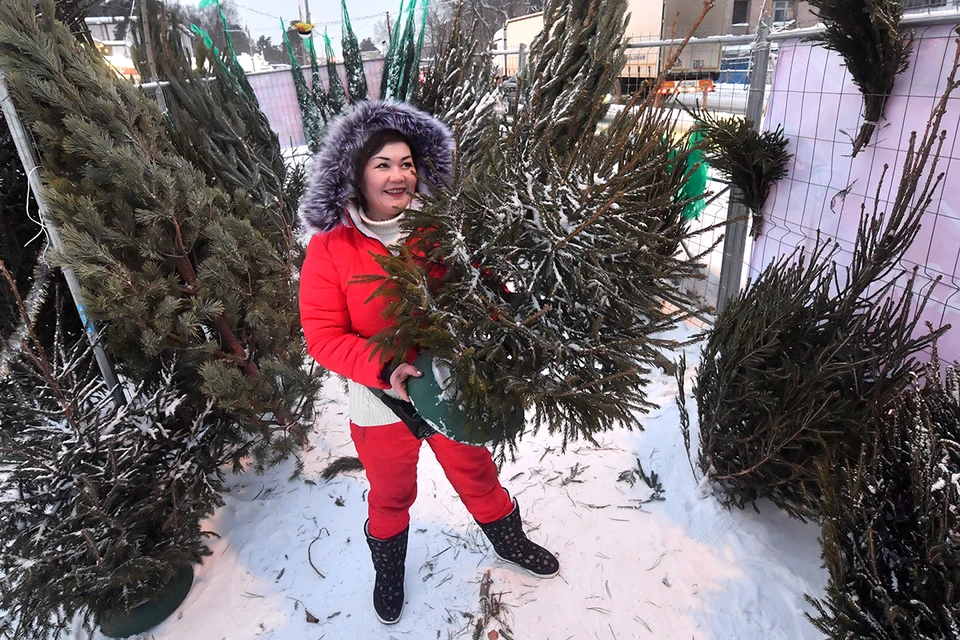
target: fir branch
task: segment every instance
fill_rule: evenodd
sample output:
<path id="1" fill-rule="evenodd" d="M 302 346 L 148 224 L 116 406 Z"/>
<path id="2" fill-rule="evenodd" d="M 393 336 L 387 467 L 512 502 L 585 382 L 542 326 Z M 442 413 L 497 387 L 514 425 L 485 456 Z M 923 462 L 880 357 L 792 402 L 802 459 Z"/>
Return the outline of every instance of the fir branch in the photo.
<path id="1" fill-rule="evenodd" d="M 737 188 L 740 201 L 748 208 L 752 216 L 751 232 L 755 238 L 761 234 L 763 225 L 762 211 L 771 186 L 787 174 L 786 168 L 792 156 L 787 150 L 788 140 L 784 137 L 782 126 L 773 131 L 757 132 L 752 121 L 736 117 L 725 118 L 703 111 L 698 111 L 694 114 L 697 119 L 694 129 L 705 137 L 704 148 L 709 164 Z"/>
<path id="2" fill-rule="evenodd" d="M 903 7 L 899 0 L 809 0 L 817 16 L 827 26 L 824 33 L 811 39 L 838 53 L 863 96 L 864 104 L 863 123 L 858 134 L 853 141 L 853 156 L 857 155 L 869 142 L 884 113 L 886 102 L 893 90 L 897 76 L 907 68 L 912 47 L 912 37 L 905 33 L 901 26 Z"/>

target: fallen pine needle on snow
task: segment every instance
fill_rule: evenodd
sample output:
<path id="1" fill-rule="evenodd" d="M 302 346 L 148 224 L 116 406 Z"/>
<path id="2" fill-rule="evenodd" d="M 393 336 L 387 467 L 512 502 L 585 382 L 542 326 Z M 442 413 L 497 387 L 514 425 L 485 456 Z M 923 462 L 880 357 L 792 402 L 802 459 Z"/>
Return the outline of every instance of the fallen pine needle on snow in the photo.
<path id="1" fill-rule="evenodd" d="M 310 565 L 314 570 L 321 578 L 325 579 L 325 577 L 317 568 L 313 562 L 311 553 L 313 544 L 319 539 L 322 533 L 326 531 L 328 536 L 330 535 L 329 532 L 325 527 L 321 527 L 316 537 L 313 539 L 308 547 L 308 561 Z"/>

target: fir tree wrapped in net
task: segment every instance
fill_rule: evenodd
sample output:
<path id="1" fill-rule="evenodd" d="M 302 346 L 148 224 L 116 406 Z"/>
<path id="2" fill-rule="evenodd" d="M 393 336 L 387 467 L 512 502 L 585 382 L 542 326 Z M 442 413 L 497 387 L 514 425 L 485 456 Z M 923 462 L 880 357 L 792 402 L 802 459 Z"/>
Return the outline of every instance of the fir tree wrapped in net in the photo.
<path id="1" fill-rule="evenodd" d="M 880 416 L 874 439 L 865 443 L 861 457 L 835 466 L 826 461 L 821 465 L 823 496 L 823 558 L 831 576 L 824 600 L 810 600 L 818 612 L 811 620 L 829 638 L 937 640 L 960 639 L 960 392 L 957 366 L 942 371 L 936 356 L 925 369 L 925 385 L 915 382 L 896 402 L 894 408 Z"/>
<path id="2" fill-rule="evenodd" d="M 287 51 L 299 107 L 301 112 L 304 133 L 308 147 L 312 152 L 317 150 L 323 137 L 327 120 L 329 116 L 329 106 L 326 100 L 326 93 L 322 83 L 319 78 L 319 67 L 312 41 L 307 39 L 313 70 L 313 82 L 312 87 L 308 87 L 288 33 L 281 20 L 281 24 L 284 28 L 284 44 Z"/>
<path id="3" fill-rule="evenodd" d="M 680 214 L 687 202 L 675 197 L 686 176 L 672 167 L 683 166 L 684 157 L 673 157 L 673 114 L 636 102 L 602 131 L 597 129 L 603 97 L 615 72 L 610 69 L 622 54 L 625 2 L 594 0 L 585 4 L 550 3 L 545 30 L 557 40 L 541 40 L 531 53 L 542 65 L 530 83 L 532 107 L 520 114 L 506 136 L 490 135 L 450 185 L 434 185 L 421 211 L 409 211 L 402 224 L 422 237 L 421 249 L 428 264 L 443 264 L 444 275 L 435 281 L 410 253 L 382 260 L 390 276 L 379 292 L 392 298 L 389 311 L 398 324 L 376 337 L 389 350 L 414 346 L 428 350 L 450 366 L 452 384 L 477 436 L 506 450 L 515 445 L 524 427 L 512 418 L 532 408 L 534 429 L 545 424 L 567 441 L 636 422 L 634 412 L 652 408 L 644 390 L 652 361 L 673 344 L 662 335 L 690 310 L 691 302 L 677 284 L 686 277 L 696 277 L 697 265 L 677 253 L 686 231 Z M 549 99 L 551 73 L 554 84 L 565 89 Z M 562 51 L 561 60 L 547 61 L 546 51 Z"/>
<path id="4" fill-rule="evenodd" d="M 43 2 L 38 13 L 30 0 L 16 0 L 0 5 L 0 63 L 22 117 L 31 124 L 42 156 L 50 211 L 63 236 L 64 248 L 55 258 L 73 268 L 86 292 L 89 313 L 106 326 L 106 346 L 117 359 L 122 374 L 134 381 L 157 381 L 162 363 L 177 360 L 176 378 L 197 416 L 214 400 L 213 416 L 223 422 L 232 440 L 236 459 L 254 447 L 260 463 L 274 462 L 302 440 L 301 413 L 306 408 L 298 392 L 312 388 L 299 368 L 303 349 L 296 337 L 297 313 L 292 281 L 294 271 L 290 229 L 277 226 L 284 219 L 271 199 L 278 196 L 279 175 L 269 187 L 265 169 L 276 165 L 254 159 L 258 151 L 250 147 L 234 150 L 247 154 L 205 174 L 179 152 L 155 103 L 108 68 L 96 51 L 79 45 L 64 26 L 53 20 L 53 2 Z M 209 111 L 208 132 L 183 131 L 189 120 L 177 115 L 180 132 L 186 139 L 219 148 L 203 136 L 233 138 L 236 113 L 224 114 L 231 106 Z M 264 191 L 232 190 L 258 170 Z M 214 164 L 219 159 L 200 148 L 194 150 L 196 161 Z"/>
<path id="5" fill-rule="evenodd" d="M 343 58 L 347 79 L 347 91 L 351 104 L 368 98 L 368 90 L 363 65 L 362 56 L 357 38 L 353 30 L 347 9 L 346 0 L 342 0 L 341 5 L 342 23 L 342 48 Z"/>
<path id="6" fill-rule="evenodd" d="M 752 219 L 751 232 L 754 238 L 761 236 L 763 224 L 762 210 L 772 184 L 787 174 L 786 167 L 792 156 L 787 150 L 788 141 L 783 134 L 782 125 L 773 131 L 757 132 L 752 121 L 737 117 L 720 117 L 704 111 L 698 111 L 695 115 L 698 121 L 694 129 L 704 137 L 703 147 L 709 164 L 736 187 L 739 199 L 751 213 Z"/>
<path id="7" fill-rule="evenodd" d="M 913 40 L 901 27 L 903 4 L 900 0 L 809 0 L 818 18 L 826 25 L 826 32 L 811 39 L 836 52 L 841 56 L 850 75 L 862 94 L 864 103 L 863 123 L 853 142 L 853 156 L 857 155 L 870 141 L 884 113 L 886 102 L 893 90 L 897 76 L 907 68 Z"/>
<path id="8" fill-rule="evenodd" d="M 393 99 L 406 102 L 413 94 L 419 78 L 420 57 L 423 46 L 428 0 L 424 2 L 419 32 L 416 28 L 416 20 L 417 0 L 412 0 L 407 4 L 401 0 L 397 22 L 391 34 L 391 38 L 384 56 L 384 65 L 381 78 L 380 95 L 381 99 Z"/>
<path id="9" fill-rule="evenodd" d="M 66 342 L 59 322 L 53 343 L 44 347 L 31 325 L 15 357 L 0 374 L 0 496 L 0 536 L 4 540 L 0 564 L 0 636 L 10 638 L 58 638 L 71 627 L 77 615 L 90 633 L 103 612 L 130 609 L 153 597 L 181 568 L 194 564 L 207 554 L 200 523 L 221 504 L 221 434 L 209 404 L 199 412 L 190 410 L 187 396 L 177 387 L 173 367 L 165 368 L 154 381 L 138 386 L 127 406 L 114 408 L 85 339 L 73 344 Z M 19 318 L 27 316 L 27 302 L 17 295 Z M 0 262 L 4 289 L 14 281 Z"/>
<path id="10" fill-rule="evenodd" d="M 955 87 L 956 63 L 920 143 L 911 133 L 900 184 L 889 211 L 882 212 L 879 194 L 869 214 L 864 210 L 850 264 L 846 269 L 836 264 L 838 246 L 819 237 L 811 252 L 800 249 L 770 265 L 720 314 L 702 352 L 695 391 L 699 412 L 699 468 L 723 489 L 722 502 L 739 507 L 765 496 L 796 517 L 817 516 L 821 489 L 817 465 L 825 456 L 839 464 L 857 458 L 862 443 L 873 441 L 879 416 L 919 369 L 916 357 L 949 327 L 923 334 L 917 326 L 936 281 L 925 291 L 915 290 L 916 267 L 912 274 L 899 271 L 900 260 L 918 234 L 923 213 L 930 204 L 944 174 L 934 176 L 944 137 L 938 133 L 949 95 Z M 883 184 L 886 166 L 876 192 Z"/>

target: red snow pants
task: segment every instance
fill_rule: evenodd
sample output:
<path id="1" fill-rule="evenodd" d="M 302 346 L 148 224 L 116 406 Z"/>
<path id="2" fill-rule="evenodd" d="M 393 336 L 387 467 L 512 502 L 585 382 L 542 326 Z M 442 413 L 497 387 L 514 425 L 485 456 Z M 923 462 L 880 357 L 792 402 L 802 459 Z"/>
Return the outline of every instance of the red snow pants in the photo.
<path id="1" fill-rule="evenodd" d="M 351 435 L 370 484 L 368 499 L 369 535 L 382 540 L 403 532 L 410 522 L 409 510 L 417 495 L 417 465 L 422 442 L 412 434 L 407 426 L 401 422 L 383 426 L 359 427 L 350 422 Z M 467 445 L 456 442 L 439 433 L 426 439 L 447 477 L 471 515 L 480 523 L 487 524 L 507 516 L 513 509 L 512 500 L 499 482 L 496 466 L 489 451 L 484 447 Z"/>

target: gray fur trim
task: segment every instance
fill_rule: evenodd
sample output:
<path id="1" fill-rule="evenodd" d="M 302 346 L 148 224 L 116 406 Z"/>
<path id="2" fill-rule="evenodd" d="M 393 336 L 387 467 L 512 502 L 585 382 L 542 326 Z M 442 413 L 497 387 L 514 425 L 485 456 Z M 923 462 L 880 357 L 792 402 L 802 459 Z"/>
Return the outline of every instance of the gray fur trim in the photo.
<path id="1" fill-rule="evenodd" d="M 434 117 L 407 104 L 393 101 L 359 102 L 346 114 L 330 122 L 322 147 L 308 163 L 305 189 L 301 200 L 299 214 L 302 222 L 310 234 L 328 231 L 349 220 L 347 205 L 355 196 L 353 169 L 353 158 L 372 133 L 383 129 L 396 129 L 409 137 L 420 160 L 417 170 L 419 176 L 429 182 L 438 183 L 447 181 L 452 177 L 454 142 L 449 129 Z"/>

